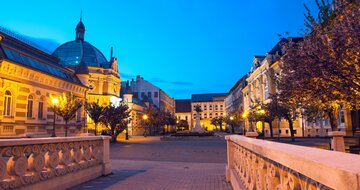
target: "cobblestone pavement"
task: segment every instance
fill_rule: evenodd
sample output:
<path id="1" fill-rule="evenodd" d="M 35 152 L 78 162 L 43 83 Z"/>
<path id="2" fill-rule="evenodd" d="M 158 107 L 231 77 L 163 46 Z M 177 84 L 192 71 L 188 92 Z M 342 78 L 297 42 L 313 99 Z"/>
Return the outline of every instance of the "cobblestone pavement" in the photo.
<path id="1" fill-rule="evenodd" d="M 100 189 L 115 190 L 119 189 L 130 190 L 230 190 L 231 188 L 229 184 L 225 181 L 225 164 L 215 163 L 195 163 L 173 162 L 145 161 L 113 160 L 113 174 L 108 176 L 99 178 L 76 187 L 72 190 L 96 190 Z"/>
<path id="2" fill-rule="evenodd" d="M 115 190 L 187 190 L 224 190 L 231 189 L 230 185 L 225 180 L 226 154 L 226 144 L 224 140 L 204 141 L 160 141 L 158 137 L 143 138 L 137 137 L 126 142 L 122 142 L 111 145 L 111 155 L 113 174 L 108 176 L 102 177 L 96 179 L 72 188 L 74 190 L 96 190 L 100 189 Z"/>

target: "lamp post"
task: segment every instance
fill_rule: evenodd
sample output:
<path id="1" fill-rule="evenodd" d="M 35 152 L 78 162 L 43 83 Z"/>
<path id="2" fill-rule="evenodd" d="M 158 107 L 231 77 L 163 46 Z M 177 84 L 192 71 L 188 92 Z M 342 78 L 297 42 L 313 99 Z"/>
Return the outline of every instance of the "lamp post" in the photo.
<path id="1" fill-rule="evenodd" d="M 142 117 L 145 122 L 146 123 L 147 120 L 148 118 L 148 116 L 145 114 L 143 115 L 143 117 Z M 144 137 L 146 137 L 148 135 L 146 134 L 146 126 L 145 126 L 145 128 L 144 128 Z M 146 124 L 145 124 L 146 125 Z"/>
<path id="2" fill-rule="evenodd" d="M 87 103 L 87 98 L 88 90 L 92 90 L 94 88 L 90 85 L 85 91 L 84 98 L 84 105 L 85 103 L 84 108 L 84 132 L 87 133 L 88 133 L 87 124 L 87 118 L 86 109 L 85 111 Z M 97 130 L 95 133 L 96 136 L 97 132 Z"/>
<path id="3" fill-rule="evenodd" d="M 54 116 L 53 121 L 53 130 L 51 138 L 52 137 L 56 137 L 56 128 L 55 124 L 56 116 L 55 108 L 58 104 L 59 102 L 58 98 L 54 97 L 51 99 L 51 102 L 53 109 Z"/>
<path id="4" fill-rule="evenodd" d="M 232 134 L 236 133 L 235 132 L 233 124 L 234 117 L 232 116 L 230 116 L 231 126 Z"/>
<path id="5" fill-rule="evenodd" d="M 246 125 L 246 121 L 247 115 L 245 111 L 242 115 L 243 119 L 244 119 L 244 123 L 243 134 L 245 136 Z"/>
<path id="6" fill-rule="evenodd" d="M 265 131 L 264 118 L 263 118 L 262 123 L 262 127 L 263 139 L 265 139 Z M 265 115 L 265 110 L 261 109 L 259 111 L 259 115 L 260 113 L 263 117 Z"/>

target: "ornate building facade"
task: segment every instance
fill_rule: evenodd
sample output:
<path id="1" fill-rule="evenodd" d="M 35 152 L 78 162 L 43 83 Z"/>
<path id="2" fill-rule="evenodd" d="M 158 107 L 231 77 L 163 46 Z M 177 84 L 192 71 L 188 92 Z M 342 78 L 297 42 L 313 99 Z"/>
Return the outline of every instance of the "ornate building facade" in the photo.
<path id="1" fill-rule="evenodd" d="M 74 41 L 70 41 L 58 47 L 52 55 L 41 50 L 21 36 L 0 27 L 0 136 L 9 136 L 26 134 L 47 135 L 51 133 L 54 121 L 56 126 L 57 132 L 60 136 L 64 131 L 64 122 L 61 117 L 54 118 L 54 114 L 50 107 L 50 96 L 59 96 L 65 92 L 71 92 L 85 104 L 85 100 L 90 102 L 97 101 L 103 105 L 107 105 L 111 103 L 118 104 L 120 101 L 120 76 L 117 66 L 117 59 L 111 56 L 109 62 L 100 51 L 89 43 L 85 41 L 85 27 L 81 19 L 76 28 L 76 37 Z M 84 106 L 77 113 L 76 117 L 69 124 L 69 131 L 73 133 L 81 131 L 88 121 L 90 129 L 92 125 L 91 120 L 86 120 Z"/>
<path id="2" fill-rule="evenodd" d="M 284 53 L 281 47 L 281 43 L 286 43 L 289 41 L 297 42 L 302 38 L 286 38 L 288 39 L 283 39 L 278 43 L 264 56 L 255 56 L 253 60 L 254 64 L 251 69 L 246 80 L 248 84 L 242 89 L 245 114 L 250 108 L 255 102 L 270 103 L 269 95 L 276 93 L 277 88 L 275 83 L 276 77 L 281 73 L 281 63 L 280 58 Z M 327 133 L 331 131 L 330 122 L 328 119 L 320 119 L 314 122 L 308 122 L 304 116 L 300 116 L 294 123 L 294 131 L 296 136 L 327 136 Z M 339 116 L 339 130 L 346 131 L 350 135 L 351 133 L 352 119 L 349 111 L 341 109 Z M 273 132 L 275 136 L 290 136 L 290 131 L 288 127 L 288 121 L 275 119 L 273 122 Z M 257 122 L 254 127 L 260 132 L 262 128 L 262 122 Z M 270 137 L 270 132 L 268 124 L 265 123 L 265 135 Z M 250 128 L 250 123 L 246 120 L 246 128 Z"/>

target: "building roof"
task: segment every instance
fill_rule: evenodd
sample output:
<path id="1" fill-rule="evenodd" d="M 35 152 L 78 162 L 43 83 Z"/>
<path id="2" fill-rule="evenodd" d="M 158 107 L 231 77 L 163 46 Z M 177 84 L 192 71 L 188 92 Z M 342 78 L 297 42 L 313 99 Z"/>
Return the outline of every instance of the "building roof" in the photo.
<path id="1" fill-rule="evenodd" d="M 280 41 L 267 53 L 270 54 L 275 54 L 277 53 L 279 55 L 283 55 L 284 51 L 283 53 L 282 47 L 282 43 L 286 43 L 290 41 L 294 42 L 295 43 L 296 43 L 303 40 L 303 38 L 299 37 L 291 37 L 287 38 L 284 38 L 280 39 Z"/>
<path id="2" fill-rule="evenodd" d="M 57 58 L 35 47 L 30 43 L 28 43 L 20 38 L 19 40 L 18 37 L 20 35 L 11 35 L 8 30 L 3 30 L 0 27 L 0 35 L 5 38 L 0 41 L 0 49 L 4 54 L 4 58 L 14 63 L 28 68 L 34 70 L 41 72 L 45 74 L 53 76 L 69 82 L 71 82 L 83 86 L 79 79 L 75 76 L 73 71 L 60 65 Z"/>
<path id="3" fill-rule="evenodd" d="M 228 93 L 210 93 L 206 94 L 192 94 L 191 101 L 194 102 L 210 102 L 214 100 L 214 98 L 220 97 L 224 97 L 225 98 L 227 94 Z"/>
<path id="4" fill-rule="evenodd" d="M 184 99 L 180 100 L 175 100 L 175 112 L 179 113 L 190 112 L 191 112 L 191 100 L 189 99 Z"/>
<path id="5" fill-rule="evenodd" d="M 230 89 L 229 94 L 233 91 L 239 86 L 241 86 L 241 89 L 245 87 L 247 85 L 247 81 L 246 80 L 248 76 L 246 73 L 245 75 L 238 80 L 234 86 Z"/>
<path id="6" fill-rule="evenodd" d="M 85 27 L 81 19 L 76 28 L 76 39 L 73 41 L 67 42 L 59 46 L 53 53 L 53 55 L 60 59 L 60 64 L 65 66 L 76 67 L 83 59 L 87 66 L 97 67 L 110 68 L 111 64 L 107 60 L 103 53 L 94 46 L 88 42 L 84 40 Z"/>

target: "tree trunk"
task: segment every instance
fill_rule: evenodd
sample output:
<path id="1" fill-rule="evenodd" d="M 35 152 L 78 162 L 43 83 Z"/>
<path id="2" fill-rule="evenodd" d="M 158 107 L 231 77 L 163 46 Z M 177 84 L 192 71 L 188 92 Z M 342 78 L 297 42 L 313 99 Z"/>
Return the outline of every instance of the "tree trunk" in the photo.
<path id="1" fill-rule="evenodd" d="M 220 131 L 222 131 L 222 124 L 220 124 Z"/>
<path id="2" fill-rule="evenodd" d="M 95 123 L 95 128 L 94 135 L 97 136 L 97 124 L 99 123 Z"/>
<path id="3" fill-rule="evenodd" d="M 65 121 L 65 137 L 67 137 L 68 125 L 68 121 Z"/>
<path id="4" fill-rule="evenodd" d="M 330 123 L 332 131 L 337 131 L 338 129 L 338 114 L 339 110 L 337 109 L 332 109 L 332 110 L 328 112 L 329 120 L 330 118 Z"/>
<path id="5" fill-rule="evenodd" d="M 273 130 L 272 121 L 270 122 L 268 122 L 270 130 L 270 136 L 273 137 Z"/>
<path id="6" fill-rule="evenodd" d="M 291 136 L 291 139 L 294 143 L 295 139 L 293 125 L 293 121 L 291 119 L 287 119 L 288 123 L 289 123 L 289 127 Z"/>

